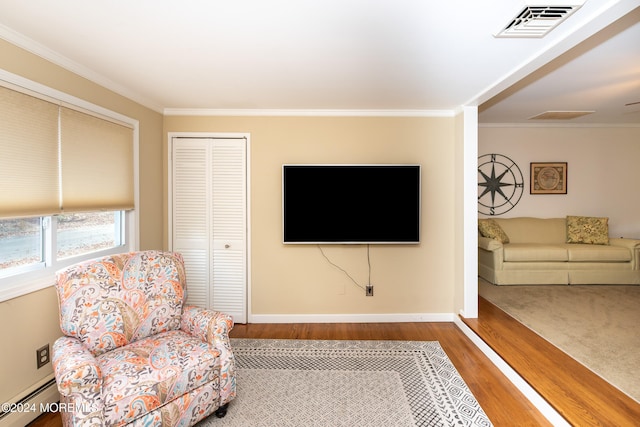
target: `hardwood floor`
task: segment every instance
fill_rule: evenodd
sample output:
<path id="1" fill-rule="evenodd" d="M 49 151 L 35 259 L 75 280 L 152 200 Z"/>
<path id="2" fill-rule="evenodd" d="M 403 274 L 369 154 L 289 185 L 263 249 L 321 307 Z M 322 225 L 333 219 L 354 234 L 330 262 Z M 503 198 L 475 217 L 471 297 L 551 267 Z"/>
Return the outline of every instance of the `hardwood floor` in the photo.
<path id="1" fill-rule="evenodd" d="M 640 424 L 640 404 L 628 397 L 489 302 L 479 298 L 479 319 L 461 319 L 477 334 L 563 416 L 574 426 L 636 426 Z M 230 336 L 242 338 L 321 339 L 438 340 L 495 426 L 546 426 L 551 425 L 519 391 L 453 323 L 385 323 L 381 324 L 262 324 L 236 325 Z M 59 414 L 44 414 L 29 425 L 36 427 L 58 427 L 62 425 Z"/>
<path id="2" fill-rule="evenodd" d="M 447 354 L 464 379 L 485 412 L 495 426 L 547 426 L 551 425 L 540 413 L 468 338 L 452 323 L 384 323 L 380 324 L 262 324 L 236 325 L 231 333 L 231 337 L 244 338 L 317 339 L 389 340 L 439 341 Z M 60 427 L 62 423 L 59 414 L 44 414 L 29 425 L 33 427 Z"/>
<path id="3" fill-rule="evenodd" d="M 454 323 L 383 323 L 381 324 L 326 324 L 264 325 L 258 324 L 240 325 L 233 330 L 236 337 L 295 339 L 343 339 L 366 340 L 398 340 L 439 341 L 448 356 L 467 384 L 485 412 L 495 426 L 550 426 L 546 419 L 466 336 Z"/>
<path id="4" fill-rule="evenodd" d="M 517 321 L 488 301 L 479 297 L 479 319 L 462 319 L 477 334 L 572 425 L 579 426 L 640 426 L 640 404 L 608 383 L 600 377 Z M 615 354 L 611 361 L 615 364 Z"/>

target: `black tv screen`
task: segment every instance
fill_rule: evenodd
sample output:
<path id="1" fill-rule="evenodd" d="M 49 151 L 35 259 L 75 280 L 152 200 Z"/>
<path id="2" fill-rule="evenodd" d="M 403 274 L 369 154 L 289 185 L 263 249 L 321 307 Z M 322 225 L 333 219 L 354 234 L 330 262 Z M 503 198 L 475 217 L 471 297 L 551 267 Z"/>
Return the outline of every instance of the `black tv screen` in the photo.
<path id="1" fill-rule="evenodd" d="M 420 239 L 420 165 L 283 165 L 283 242 L 305 244 L 418 244 Z"/>

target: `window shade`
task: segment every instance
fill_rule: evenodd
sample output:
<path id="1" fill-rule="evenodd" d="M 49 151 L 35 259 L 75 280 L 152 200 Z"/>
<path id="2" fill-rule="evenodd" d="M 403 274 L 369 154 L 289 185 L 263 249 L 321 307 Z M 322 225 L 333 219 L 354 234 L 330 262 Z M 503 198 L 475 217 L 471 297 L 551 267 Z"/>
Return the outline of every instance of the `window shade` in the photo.
<path id="1" fill-rule="evenodd" d="M 125 210 L 134 208 L 134 150 L 133 129 L 111 121 L 67 107 L 61 106 L 59 101 L 43 99 L 0 84 L 0 218 L 53 215 L 65 211 Z"/>
<path id="2" fill-rule="evenodd" d="M 62 205 L 62 210 L 66 212 L 100 210 L 122 210 L 134 208 L 133 147 L 133 129 L 61 106 L 60 118 Z"/>
<path id="3" fill-rule="evenodd" d="M 0 180 L 1 184 L 0 197 L 0 217 L 36 216 L 47 215 L 59 212 L 58 146 L 58 105 L 0 86 Z"/>

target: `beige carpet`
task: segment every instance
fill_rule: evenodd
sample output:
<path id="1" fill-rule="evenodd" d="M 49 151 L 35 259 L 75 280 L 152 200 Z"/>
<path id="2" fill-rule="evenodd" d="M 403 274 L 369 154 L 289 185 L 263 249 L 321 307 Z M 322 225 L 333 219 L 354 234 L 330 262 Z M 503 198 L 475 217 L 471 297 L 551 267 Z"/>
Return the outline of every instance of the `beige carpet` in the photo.
<path id="1" fill-rule="evenodd" d="M 596 285 L 572 285 L 496 286 L 479 279 L 479 294 L 564 351 L 640 403 L 640 286 Z"/>

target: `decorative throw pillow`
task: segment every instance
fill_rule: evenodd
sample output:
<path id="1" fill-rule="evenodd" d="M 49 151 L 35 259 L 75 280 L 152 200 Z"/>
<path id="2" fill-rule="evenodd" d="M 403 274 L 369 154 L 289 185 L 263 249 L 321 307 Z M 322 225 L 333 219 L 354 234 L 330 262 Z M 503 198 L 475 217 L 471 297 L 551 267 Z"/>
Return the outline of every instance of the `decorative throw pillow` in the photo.
<path id="1" fill-rule="evenodd" d="M 502 243 L 509 243 L 509 238 L 500 226 L 495 220 L 491 219 L 478 219 L 478 227 L 479 231 L 483 237 L 491 238 L 498 241 Z"/>
<path id="2" fill-rule="evenodd" d="M 566 216 L 567 228 L 567 243 L 580 243 L 591 244 L 608 245 L 609 243 L 608 230 L 608 217 L 603 217 Z"/>

